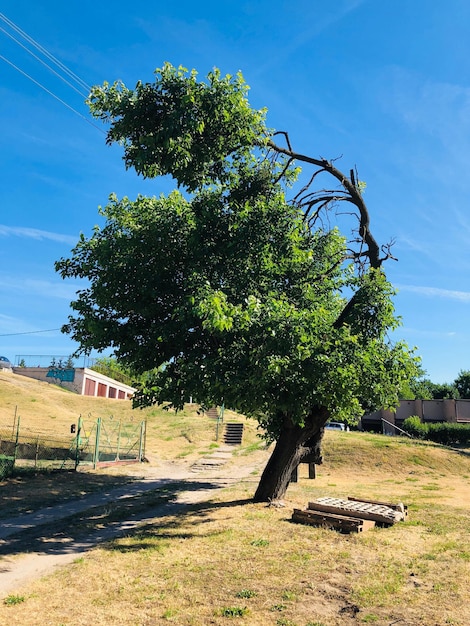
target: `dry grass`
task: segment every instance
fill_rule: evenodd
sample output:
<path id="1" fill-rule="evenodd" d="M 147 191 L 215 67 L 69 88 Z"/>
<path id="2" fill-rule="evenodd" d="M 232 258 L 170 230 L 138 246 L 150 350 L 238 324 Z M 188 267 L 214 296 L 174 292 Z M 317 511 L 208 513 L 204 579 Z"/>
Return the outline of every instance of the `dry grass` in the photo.
<path id="1" fill-rule="evenodd" d="M 467 451 L 455 452 L 436 446 L 376 435 L 327 432 L 325 444 L 325 462 L 314 481 L 307 479 L 307 467 L 302 465 L 299 482 L 290 486 L 285 508 L 269 507 L 249 501 L 260 475 L 255 475 L 219 492 L 205 503 L 186 506 L 173 513 L 158 517 L 134 534 L 108 543 L 77 559 L 72 565 L 25 588 L 0 607 L 0 623 L 23 626 L 112 624 L 119 626 L 191 625 L 308 626 L 333 626 L 369 624 L 380 626 L 465 626 L 470 623 L 470 457 Z M 410 509 L 407 522 L 357 535 L 342 535 L 333 531 L 291 524 L 292 508 L 305 506 L 308 501 L 325 494 L 343 496 L 351 495 L 405 502 Z M 175 456 L 182 455 L 193 444 L 191 456 L 210 449 L 211 437 L 198 433 L 180 435 L 192 422 L 167 414 L 156 421 L 151 444 L 170 458 L 172 441 L 162 441 L 176 432 Z M 259 450 L 253 453 L 250 439 L 244 453 L 236 456 L 226 470 L 234 473 L 238 464 L 250 464 L 253 456 L 268 454 Z M 183 486 L 176 485 L 152 497 L 170 497 Z M 103 473 L 83 474 L 88 480 Z M 54 482 L 45 484 L 47 490 L 54 489 Z"/>
<path id="2" fill-rule="evenodd" d="M 138 423 L 143 420 L 147 420 L 146 452 L 150 459 L 164 459 L 185 458 L 189 461 L 193 460 L 216 442 L 216 422 L 198 413 L 198 405 L 187 405 L 185 410 L 177 413 L 157 407 L 153 407 L 142 410 L 133 410 L 130 401 L 105 399 L 77 395 L 58 386 L 38 381 L 16 374 L 4 373 L 0 372 L 0 429 L 12 427 L 16 415 L 20 420 L 21 431 L 27 433 L 31 432 L 64 437 L 70 436 L 70 425 L 76 423 L 81 415 L 86 428 L 99 417 Z M 243 421 L 246 425 L 245 440 L 249 443 L 256 441 L 256 427 L 254 423 L 245 419 L 230 411 L 225 411 L 224 421 Z"/>

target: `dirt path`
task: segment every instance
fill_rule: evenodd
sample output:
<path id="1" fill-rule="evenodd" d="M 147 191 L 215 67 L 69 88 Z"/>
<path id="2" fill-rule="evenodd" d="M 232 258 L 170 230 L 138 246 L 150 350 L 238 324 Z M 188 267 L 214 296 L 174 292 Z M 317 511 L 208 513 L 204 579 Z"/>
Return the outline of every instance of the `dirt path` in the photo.
<path id="1" fill-rule="evenodd" d="M 118 536 L 133 532 L 140 526 L 158 517 L 183 511 L 190 505 L 206 501 L 217 490 L 239 481 L 248 476 L 265 462 L 264 458 L 253 459 L 248 463 L 232 463 L 233 448 L 225 446 L 190 467 L 181 463 L 159 463 L 146 468 L 147 475 L 144 479 L 100 493 L 91 495 L 72 501 L 0 521 L 0 551 L 5 556 L 0 556 L 0 599 L 19 592 L 29 582 L 73 561 L 97 545 Z M 148 508 L 121 521 L 112 523 L 81 536 L 76 540 L 55 534 L 41 542 L 41 551 L 27 551 L 18 553 L 18 546 L 23 543 L 25 550 L 32 535 L 37 540 L 43 529 L 46 536 L 51 526 L 60 526 L 61 521 L 89 510 L 112 502 L 126 505 L 126 500 L 178 483 L 179 487 L 176 497 L 171 501 Z M 185 486 L 181 489 L 182 480 Z"/>

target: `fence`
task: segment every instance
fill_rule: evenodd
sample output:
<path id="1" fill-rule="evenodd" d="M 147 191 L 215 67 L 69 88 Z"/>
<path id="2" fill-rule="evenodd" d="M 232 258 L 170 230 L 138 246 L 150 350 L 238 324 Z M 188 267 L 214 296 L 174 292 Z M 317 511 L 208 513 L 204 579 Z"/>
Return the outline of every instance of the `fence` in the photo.
<path id="1" fill-rule="evenodd" d="M 120 420 L 115 420 L 111 417 L 107 419 L 99 418 L 94 421 L 89 415 L 89 422 L 79 418 L 76 436 L 74 440 L 74 446 L 80 463 L 92 463 L 94 467 L 110 464 L 142 461 L 145 454 L 146 422 L 124 422 Z"/>
<path id="2" fill-rule="evenodd" d="M 139 462 L 143 460 L 145 453 L 146 422 L 125 422 L 108 418 L 93 418 L 89 415 L 86 422 L 81 416 L 72 436 L 64 438 L 54 437 L 44 433 L 33 433 L 20 428 L 20 417 L 9 427 L 0 425 L 0 480 L 11 474 L 15 464 L 37 468 L 52 469 L 76 469 L 79 464 L 91 464 L 94 468 L 109 464 Z"/>

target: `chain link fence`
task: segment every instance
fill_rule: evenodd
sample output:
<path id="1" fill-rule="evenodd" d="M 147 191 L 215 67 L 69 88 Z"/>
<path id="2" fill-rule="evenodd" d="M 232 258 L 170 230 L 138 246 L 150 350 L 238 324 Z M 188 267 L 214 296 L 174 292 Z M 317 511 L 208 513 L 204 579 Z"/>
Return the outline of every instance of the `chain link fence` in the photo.
<path id="1" fill-rule="evenodd" d="M 76 469 L 79 464 L 90 464 L 95 468 L 103 465 L 130 462 L 139 462 L 144 459 L 146 422 L 129 423 L 111 418 L 93 418 L 90 414 L 85 422 L 80 416 L 74 433 L 69 437 L 52 436 L 44 433 L 28 431 L 20 427 L 20 419 L 16 418 L 12 426 L 0 424 L 0 481 L 12 474 L 15 465 L 43 469 Z"/>

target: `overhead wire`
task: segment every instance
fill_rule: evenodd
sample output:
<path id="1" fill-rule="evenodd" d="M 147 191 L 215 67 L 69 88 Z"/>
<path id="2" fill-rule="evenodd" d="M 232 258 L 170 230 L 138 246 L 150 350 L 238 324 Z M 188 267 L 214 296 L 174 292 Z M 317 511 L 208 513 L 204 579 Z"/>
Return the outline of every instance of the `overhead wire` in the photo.
<path id="1" fill-rule="evenodd" d="M 61 329 L 59 328 L 57 329 L 51 329 L 45 330 L 31 331 L 12 333 L 4 334 L 0 334 L 0 337 L 7 337 L 21 335 L 25 335 L 41 333 L 50 332 L 60 331 Z"/>
<path id="2" fill-rule="evenodd" d="M 36 41 L 2 13 L 0 13 L 0 19 L 4 21 L 9 26 L 51 61 L 55 64 L 78 84 L 88 92 L 89 92 L 92 87 L 71 70 L 44 47 Z"/>
<path id="3" fill-rule="evenodd" d="M 74 85 L 5 29 L 0 26 L 0 31 L 6 35 L 43 65 L 82 97 L 86 97 L 92 88 L 89 85 L 45 48 L 2 13 L 0 13 L 0 20 L 2 21 L 17 34 L 55 65 L 60 71 L 65 73 L 68 78 L 75 83 L 78 87 Z M 106 135 L 106 131 L 91 121 L 91 120 L 65 101 L 44 85 L 3 55 L 0 53 L 0 59 L 2 60 L 51 96 L 90 125 L 102 133 Z"/>
<path id="4" fill-rule="evenodd" d="M 4 14 L 0 13 L 0 19 L 17 34 L 19 35 L 57 67 L 62 72 L 70 79 L 68 80 L 15 37 L 4 28 L 0 26 L 1 31 L 45 67 L 82 97 L 86 97 L 92 88 L 89 85 L 46 49 L 8 18 Z M 106 134 L 106 132 L 56 94 L 10 60 L 0 53 L 0 59 L 24 76 L 90 125 L 104 134 Z M 60 328 L 52 329 L 0 334 L 0 337 L 8 337 L 60 331 Z M 78 87 L 77 87 L 69 81 L 73 81 Z"/>
<path id="5" fill-rule="evenodd" d="M 84 115 L 82 114 L 43 85 L 9 60 L 0 54 L 0 58 L 20 73 L 26 77 L 54 98 L 89 124 L 104 134 L 107 134 L 104 130 L 95 124 Z"/>
<path id="6" fill-rule="evenodd" d="M 81 91 L 48 64 L 19 41 L 10 33 L 7 30 L 0 26 L 0 31 L 2 32 L 11 39 L 48 69 L 61 80 L 65 83 L 81 96 L 87 96 L 89 92 L 85 92 L 84 88 Z"/>

